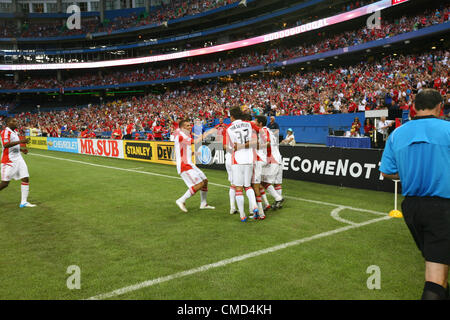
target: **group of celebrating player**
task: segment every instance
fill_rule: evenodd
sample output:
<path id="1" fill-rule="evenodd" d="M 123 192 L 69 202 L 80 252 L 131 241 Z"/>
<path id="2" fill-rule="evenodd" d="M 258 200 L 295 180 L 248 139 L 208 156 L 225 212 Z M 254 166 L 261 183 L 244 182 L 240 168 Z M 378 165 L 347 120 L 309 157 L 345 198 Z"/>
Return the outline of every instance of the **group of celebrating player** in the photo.
<path id="1" fill-rule="evenodd" d="M 266 127 L 267 121 L 266 116 L 256 116 L 253 121 L 248 108 L 235 107 L 230 110 L 231 124 L 222 126 L 202 134 L 194 141 L 192 137 L 192 123 L 188 120 L 180 120 L 175 139 L 175 156 L 178 173 L 189 188 L 183 196 L 176 200 L 176 204 L 182 211 L 187 212 L 185 205 L 186 200 L 200 191 L 201 202 L 200 209 L 216 209 L 207 203 L 208 181 L 206 176 L 192 161 L 192 143 L 201 143 L 206 136 L 213 134 L 220 140 L 226 153 L 225 158 L 225 164 L 230 184 L 229 194 L 230 206 L 230 215 L 239 212 L 241 221 L 247 221 L 247 217 L 244 207 L 244 190 L 248 199 L 251 218 L 255 220 L 265 220 L 265 211 L 272 209 L 280 209 L 284 201 L 282 194 L 282 158 L 278 148 L 278 136 Z M 27 149 L 19 145 L 29 143 L 29 139 L 20 139 L 16 131 L 17 125 L 17 120 L 13 118 L 7 118 L 7 128 L 1 132 L 1 141 L 3 149 L 1 163 L 1 175 L 0 190 L 7 188 L 11 179 L 22 180 L 21 188 L 22 196 L 20 207 L 35 207 L 27 201 L 29 190 L 29 176 L 27 166 L 20 153 L 27 153 Z M 268 201 L 266 191 L 275 199 L 275 203 L 271 206 Z"/>
<path id="2" fill-rule="evenodd" d="M 222 144 L 225 151 L 225 164 L 230 184 L 229 194 L 230 206 L 230 215 L 239 212 L 241 222 L 247 222 L 247 217 L 244 207 L 244 191 L 248 199 L 250 218 L 256 220 L 262 220 L 266 218 L 265 211 L 272 209 L 281 209 L 284 202 L 282 194 L 282 159 L 278 146 L 279 142 L 278 135 L 266 127 L 267 121 L 266 116 L 256 116 L 253 120 L 248 107 L 235 107 L 230 110 L 230 124 L 217 129 L 213 129 L 194 139 L 191 134 L 192 126 L 191 122 L 187 120 L 180 120 L 175 139 L 175 156 L 178 172 L 188 187 L 186 193 L 175 202 L 182 211 L 187 212 L 185 205 L 186 200 L 194 195 L 200 190 L 201 200 L 200 209 L 215 209 L 207 203 L 207 190 L 208 181 L 205 175 L 192 161 L 192 144 L 202 143 L 203 139 L 207 136 L 215 133 L 217 138 L 222 139 Z M 271 206 L 267 198 L 266 191 L 275 199 L 275 203 Z"/>

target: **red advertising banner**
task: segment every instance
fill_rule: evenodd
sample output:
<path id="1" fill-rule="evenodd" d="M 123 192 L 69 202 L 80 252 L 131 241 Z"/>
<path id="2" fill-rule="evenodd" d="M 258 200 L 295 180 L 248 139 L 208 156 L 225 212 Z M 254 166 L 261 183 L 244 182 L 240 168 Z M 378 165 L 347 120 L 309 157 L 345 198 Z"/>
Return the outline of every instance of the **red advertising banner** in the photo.
<path id="1" fill-rule="evenodd" d="M 95 139 L 78 139 L 78 152 L 82 154 L 102 156 L 107 157 L 120 158 L 124 159 L 123 144 L 122 140 Z"/>

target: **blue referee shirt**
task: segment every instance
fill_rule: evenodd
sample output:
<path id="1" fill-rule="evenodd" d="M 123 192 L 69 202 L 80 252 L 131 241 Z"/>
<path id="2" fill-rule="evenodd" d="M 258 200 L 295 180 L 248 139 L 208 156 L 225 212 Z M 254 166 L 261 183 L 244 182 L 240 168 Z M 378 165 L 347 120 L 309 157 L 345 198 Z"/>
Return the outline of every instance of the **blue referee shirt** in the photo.
<path id="1" fill-rule="evenodd" d="M 427 116 L 423 117 L 417 117 L 415 120 L 409 121 L 392 132 L 387 141 L 382 157 L 380 171 L 386 174 L 390 175 L 398 173 L 402 184 L 402 194 L 405 196 L 435 196 L 445 198 L 450 198 L 450 122 L 436 118 L 432 116 Z"/>

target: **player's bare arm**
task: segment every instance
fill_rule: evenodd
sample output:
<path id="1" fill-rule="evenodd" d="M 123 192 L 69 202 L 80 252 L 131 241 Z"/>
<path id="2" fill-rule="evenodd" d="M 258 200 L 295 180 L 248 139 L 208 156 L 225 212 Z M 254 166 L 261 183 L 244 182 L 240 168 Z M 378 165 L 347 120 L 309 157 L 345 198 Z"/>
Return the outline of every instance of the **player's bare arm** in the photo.
<path id="1" fill-rule="evenodd" d="M 382 176 L 387 179 L 398 180 L 400 179 L 398 173 L 390 175 L 383 173 L 382 172 Z"/>
<path id="2" fill-rule="evenodd" d="M 2 146 L 5 148 L 10 148 L 15 146 L 19 144 L 28 144 L 30 140 L 29 138 L 25 138 L 18 141 L 12 142 L 7 143 Z"/>

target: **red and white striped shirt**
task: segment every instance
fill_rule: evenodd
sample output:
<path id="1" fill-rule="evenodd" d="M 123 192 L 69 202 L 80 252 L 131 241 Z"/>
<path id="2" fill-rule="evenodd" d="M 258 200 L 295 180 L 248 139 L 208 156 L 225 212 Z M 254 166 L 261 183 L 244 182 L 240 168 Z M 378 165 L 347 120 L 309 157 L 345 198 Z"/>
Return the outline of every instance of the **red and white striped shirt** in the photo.
<path id="1" fill-rule="evenodd" d="M 267 146 L 267 163 L 270 164 L 280 164 L 282 161 L 282 157 L 278 147 L 279 145 L 278 136 L 273 133 L 269 128 L 265 127 L 263 127 L 263 131 L 265 132 L 265 137 L 267 137 L 267 142 L 270 142 L 269 146 Z"/>
<path id="2" fill-rule="evenodd" d="M 192 161 L 192 138 L 179 129 L 175 130 L 175 139 L 174 143 L 175 151 L 175 156 L 178 174 L 188 170 L 193 169 L 194 165 Z"/>
<path id="3" fill-rule="evenodd" d="M 15 162 L 22 158 L 20 151 L 20 146 L 19 144 L 9 148 L 4 148 L 3 146 L 11 142 L 15 142 L 20 141 L 18 134 L 14 131 L 7 127 L 5 130 L 1 131 L 1 141 L 3 150 L 2 154 L 1 163 L 4 164 L 9 164 L 13 162 Z"/>

